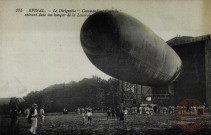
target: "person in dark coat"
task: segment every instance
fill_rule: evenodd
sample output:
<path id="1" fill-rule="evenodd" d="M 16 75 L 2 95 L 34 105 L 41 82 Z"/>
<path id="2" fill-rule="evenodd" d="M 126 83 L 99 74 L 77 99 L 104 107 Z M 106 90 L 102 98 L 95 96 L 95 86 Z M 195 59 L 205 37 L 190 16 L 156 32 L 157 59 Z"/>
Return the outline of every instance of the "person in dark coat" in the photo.
<path id="1" fill-rule="evenodd" d="M 153 109 L 155 113 L 156 115 L 157 113 L 157 106 L 154 106 Z"/>
<path id="2" fill-rule="evenodd" d="M 17 105 L 16 105 L 12 107 L 10 111 L 10 116 L 11 120 L 10 127 L 10 135 L 17 135 L 19 131 L 19 120 L 18 122 L 19 111 Z"/>
<path id="3" fill-rule="evenodd" d="M 111 119 L 111 111 L 110 107 L 107 111 L 107 120 L 110 119 Z"/>
<path id="4" fill-rule="evenodd" d="M 116 116 L 117 120 L 119 120 L 120 114 L 120 110 L 118 106 L 116 109 Z"/>
<path id="5" fill-rule="evenodd" d="M 111 110 L 112 115 L 112 119 L 115 120 L 116 114 L 116 112 L 114 108 Z"/>
<path id="6" fill-rule="evenodd" d="M 122 121 L 124 120 L 124 110 L 121 110 L 119 116 L 119 120 Z"/>

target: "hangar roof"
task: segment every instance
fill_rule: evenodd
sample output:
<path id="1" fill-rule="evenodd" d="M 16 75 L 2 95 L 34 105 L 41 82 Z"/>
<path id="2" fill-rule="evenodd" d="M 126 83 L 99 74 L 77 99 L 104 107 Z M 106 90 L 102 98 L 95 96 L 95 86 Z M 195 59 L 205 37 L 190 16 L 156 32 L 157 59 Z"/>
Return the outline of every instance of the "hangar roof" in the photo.
<path id="1" fill-rule="evenodd" d="M 181 36 L 175 37 L 171 39 L 166 42 L 168 45 L 172 47 L 173 46 L 181 45 L 184 44 L 188 44 L 189 43 L 202 41 L 209 40 L 211 39 L 211 34 L 206 35 L 194 37 L 186 36 L 179 37 Z"/>

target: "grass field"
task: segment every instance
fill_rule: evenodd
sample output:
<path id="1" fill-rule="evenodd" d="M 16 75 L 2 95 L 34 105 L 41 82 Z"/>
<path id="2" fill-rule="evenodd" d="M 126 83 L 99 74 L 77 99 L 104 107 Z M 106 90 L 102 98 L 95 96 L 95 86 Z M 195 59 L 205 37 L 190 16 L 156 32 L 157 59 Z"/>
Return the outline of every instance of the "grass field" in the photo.
<path id="1" fill-rule="evenodd" d="M 87 121 L 83 124 L 81 115 L 75 114 L 71 114 L 65 114 L 67 115 L 59 114 L 50 114 L 45 117 L 45 121 L 43 125 L 40 124 L 40 119 L 38 119 L 38 125 L 37 134 L 42 135 L 53 135 L 82 134 L 107 135 L 112 134 L 116 135 L 125 134 L 131 135 L 142 134 L 155 134 L 153 135 L 162 134 L 210 134 L 211 132 L 210 119 L 208 119 L 207 123 L 204 127 L 199 130 L 195 132 L 190 132 L 192 133 L 182 131 L 175 123 L 173 115 L 164 115 L 164 114 L 152 116 L 147 124 L 146 121 L 145 115 L 140 116 L 135 114 L 131 115 L 128 115 L 128 119 L 125 121 L 110 120 L 106 120 L 106 113 L 93 113 L 93 117 L 92 124 L 88 124 Z M 6 117 L 0 117 L 0 135 L 7 135 L 9 130 L 10 119 Z M 25 117 L 19 117 L 19 123 L 20 129 L 19 134 L 21 135 L 30 134 L 28 130 L 29 130 L 30 126 L 27 122 Z"/>

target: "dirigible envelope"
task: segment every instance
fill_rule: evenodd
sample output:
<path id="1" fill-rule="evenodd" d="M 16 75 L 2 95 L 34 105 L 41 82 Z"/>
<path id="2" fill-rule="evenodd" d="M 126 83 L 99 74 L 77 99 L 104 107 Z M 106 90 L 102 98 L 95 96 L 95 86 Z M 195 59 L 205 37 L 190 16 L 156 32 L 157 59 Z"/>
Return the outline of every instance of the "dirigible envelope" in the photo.
<path id="1" fill-rule="evenodd" d="M 174 82 L 178 77 L 181 71 L 182 63 L 179 57 L 171 47 L 151 30 L 146 26 L 138 20 L 126 14 L 118 12 L 97 12 L 89 17 L 84 23 L 81 29 L 80 37 L 82 46 L 84 51 L 91 62 L 98 68 L 105 73 L 109 75 L 118 79 L 132 83 L 150 86 L 161 86 L 170 84 Z"/>

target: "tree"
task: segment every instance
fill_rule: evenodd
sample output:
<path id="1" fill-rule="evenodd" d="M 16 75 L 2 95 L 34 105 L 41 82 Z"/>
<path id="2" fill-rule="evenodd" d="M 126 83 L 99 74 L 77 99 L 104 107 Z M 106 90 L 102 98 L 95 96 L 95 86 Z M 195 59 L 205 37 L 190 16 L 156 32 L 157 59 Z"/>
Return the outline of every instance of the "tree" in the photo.
<path id="1" fill-rule="evenodd" d="M 19 106 L 20 102 L 18 98 L 14 97 L 12 97 L 11 99 L 10 97 L 10 102 L 9 103 L 10 109 L 14 109 Z"/>

